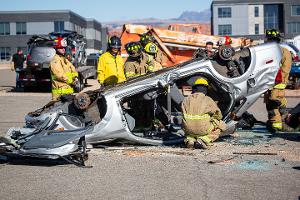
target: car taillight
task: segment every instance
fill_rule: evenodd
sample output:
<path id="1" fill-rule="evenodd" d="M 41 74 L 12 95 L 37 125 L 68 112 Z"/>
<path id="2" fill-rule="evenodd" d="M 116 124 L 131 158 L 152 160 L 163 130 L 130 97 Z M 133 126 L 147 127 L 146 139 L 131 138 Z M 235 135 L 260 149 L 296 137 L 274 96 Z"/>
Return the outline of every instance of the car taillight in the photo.
<path id="1" fill-rule="evenodd" d="M 275 84 L 277 84 L 282 83 L 283 79 L 282 75 L 282 71 L 280 68 L 275 79 Z"/>
<path id="2" fill-rule="evenodd" d="M 298 62 L 299 60 L 299 56 L 297 55 L 295 55 L 293 59 L 294 62 Z"/>

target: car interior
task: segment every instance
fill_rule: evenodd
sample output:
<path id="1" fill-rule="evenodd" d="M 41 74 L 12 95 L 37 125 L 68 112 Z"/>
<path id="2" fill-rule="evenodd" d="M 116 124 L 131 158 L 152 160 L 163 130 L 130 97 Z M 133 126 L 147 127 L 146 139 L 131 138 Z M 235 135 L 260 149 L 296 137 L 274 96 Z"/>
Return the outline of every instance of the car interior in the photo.
<path id="1" fill-rule="evenodd" d="M 226 52 L 226 49 L 219 49 L 214 57 L 211 61 L 213 65 L 215 70 L 221 75 L 225 77 L 231 78 L 235 78 L 240 76 L 244 74 L 248 69 L 251 63 L 251 54 L 249 48 L 244 48 L 238 51 Z"/>
<path id="2" fill-rule="evenodd" d="M 182 137 L 184 133 L 182 129 L 182 117 L 181 104 L 185 97 L 191 94 L 193 82 L 200 76 L 205 76 L 209 82 L 208 96 L 215 100 L 221 109 L 223 116 L 229 115 L 232 103 L 232 99 L 231 99 L 227 89 L 222 83 L 217 82 L 209 76 L 202 74 L 195 74 L 193 75 L 176 80 L 173 84 L 165 88 L 154 88 L 132 96 L 124 98 L 121 103 L 122 109 L 130 130 L 136 136 L 154 139 L 160 139 L 167 140 L 178 137 Z"/>

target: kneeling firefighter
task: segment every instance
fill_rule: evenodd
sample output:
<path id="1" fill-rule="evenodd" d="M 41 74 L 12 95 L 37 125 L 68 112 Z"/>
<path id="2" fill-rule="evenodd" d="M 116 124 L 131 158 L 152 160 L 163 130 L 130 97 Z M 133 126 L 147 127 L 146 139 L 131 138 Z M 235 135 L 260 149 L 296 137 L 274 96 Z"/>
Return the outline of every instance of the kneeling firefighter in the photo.
<path id="1" fill-rule="evenodd" d="M 51 81 L 52 83 L 52 100 L 59 100 L 62 94 L 73 94 L 74 92 L 73 86 L 75 86 L 78 82 L 78 74 L 73 65 L 66 57 L 65 59 L 65 47 L 67 46 L 66 42 L 61 41 L 60 45 L 56 46 L 56 54 L 53 59 L 50 63 Z"/>
<path id="2" fill-rule="evenodd" d="M 184 100 L 182 104 L 183 120 L 183 127 L 186 135 L 185 142 L 188 148 L 200 148 L 207 149 L 210 144 L 214 141 L 219 138 L 220 133 L 226 129 L 226 124 L 222 120 L 222 116 L 221 112 L 216 103 L 210 97 L 206 96 L 208 88 L 208 83 L 206 79 L 202 78 L 198 78 L 195 82 L 192 88 L 192 94 L 186 98 Z"/>

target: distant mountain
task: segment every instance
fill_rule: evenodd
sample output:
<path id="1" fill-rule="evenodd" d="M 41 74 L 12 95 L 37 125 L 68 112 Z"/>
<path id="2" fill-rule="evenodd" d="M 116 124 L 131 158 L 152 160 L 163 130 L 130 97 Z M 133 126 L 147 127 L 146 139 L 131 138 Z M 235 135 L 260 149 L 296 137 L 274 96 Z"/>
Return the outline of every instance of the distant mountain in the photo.
<path id="1" fill-rule="evenodd" d="M 179 16 L 180 17 L 176 19 L 180 20 L 191 21 L 206 22 L 209 23 L 211 19 L 211 13 L 210 9 L 206 9 L 208 10 L 204 10 L 200 12 L 194 11 L 185 11 Z"/>
<path id="2" fill-rule="evenodd" d="M 188 23 L 210 23 L 211 17 L 211 13 L 210 9 L 209 9 L 198 12 L 196 11 L 186 11 L 181 14 L 178 18 L 166 19 L 162 19 L 150 18 L 126 20 L 122 21 L 117 21 L 105 22 L 103 23 L 109 27 L 114 28 L 116 28 L 122 26 L 122 25 L 127 23 L 134 24 L 146 25 L 159 26 L 168 26 L 168 24 L 177 23 L 183 23 L 181 24 Z"/>

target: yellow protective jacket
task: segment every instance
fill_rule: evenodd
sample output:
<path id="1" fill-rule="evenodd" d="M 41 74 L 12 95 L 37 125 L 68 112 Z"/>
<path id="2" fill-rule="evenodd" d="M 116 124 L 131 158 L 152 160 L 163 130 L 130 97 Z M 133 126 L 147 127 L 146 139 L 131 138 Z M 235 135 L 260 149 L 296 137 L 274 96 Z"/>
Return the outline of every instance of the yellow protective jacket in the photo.
<path id="1" fill-rule="evenodd" d="M 187 135 L 197 135 L 201 136 L 205 135 L 209 135 L 213 130 L 218 128 L 222 130 L 226 130 L 226 124 L 222 120 L 222 115 L 220 110 L 217 105 L 210 97 L 206 96 L 202 93 L 195 93 L 185 98 L 182 104 L 183 120 L 183 126 L 185 131 Z"/>
<path id="2" fill-rule="evenodd" d="M 151 72 L 156 71 L 162 68 L 161 65 L 154 60 L 153 57 L 143 52 L 142 53 L 139 59 L 134 58 L 130 57 L 126 60 L 124 67 L 126 79 L 131 78 L 143 75 L 150 71 Z"/>
<path id="3" fill-rule="evenodd" d="M 122 57 L 118 54 L 115 58 L 111 53 L 107 52 L 100 56 L 98 63 L 97 71 L 98 73 L 98 80 L 100 84 L 107 85 L 112 85 L 126 81 L 126 78 L 124 72 L 124 63 Z"/>
<path id="4" fill-rule="evenodd" d="M 57 95 L 66 94 L 70 94 L 74 93 L 74 91 L 72 87 L 72 83 L 73 83 L 75 77 L 78 77 L 78 73 L 76 72 L 75 68 L 71 62 L 69 60 L 62 56 L 60 56 L 56 54 L 53 59 L 50 63 L 50 67 L 52 86 L 52 94 Z"/>
<path id="5" fill-rule="evenodd" d="M 276 89 L 285 89 L 288 83 L 289 78 L 289 74 L 291 70 L 292 60 L 292 56 L 290 52 L 290 51 L 285 48 L 281 48 L 282 56 L 281 63 L 282 79 L 282 83 L 278 83 L 273 87 Z"/>

